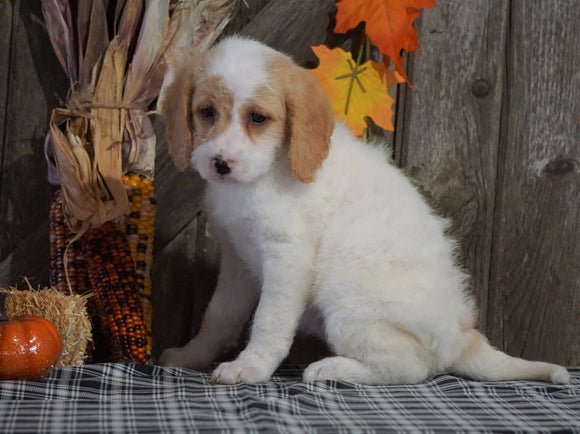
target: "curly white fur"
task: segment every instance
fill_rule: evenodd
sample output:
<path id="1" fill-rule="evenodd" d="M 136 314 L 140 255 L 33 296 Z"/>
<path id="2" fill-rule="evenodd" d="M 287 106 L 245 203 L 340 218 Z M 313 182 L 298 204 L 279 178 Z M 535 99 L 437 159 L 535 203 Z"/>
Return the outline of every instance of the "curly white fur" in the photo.
<path id="1" fill-rule="evenodd" d="M 206 211 L 221 248 L 221 270 L 216 291 L 204 316 L 200 333 L 184 347 L 165 350 L 160 359 L 161 364 L 204 368 L 235 344 L 246 321 L 255 310 L 249 343 L 236 360 L 219 365 L 211 378 L 220 383 L 267 381 L 288 352 L 299 325 L 323 337 L 337 355 L 315 362 L 304 371 L 304 380 L 337 379 L 376 384 L 421 382 L 437 372 L 451 371 L 485 379 L 536 379 L 558 382 L 569 382 L 568 372 L 560 366 L 512 358 L 492 348 L 474 327 L 474 306 L 466 291 L 466 276 L 455 263 L 455 243 L 445 235 L 446 221 L 434 214 L 404 174 L 389 163 L 382 149 L 354 138 L 344 125 L 335 122 L 327 99 L 308 72 L 293 64 L 287 57 L 255 41 L 229 37 L 212 50 L 206 58 L 190 60 L 164 94 L 164 118 L 174 155 L 191 156 L 191 165 L 207 180 Z"/>

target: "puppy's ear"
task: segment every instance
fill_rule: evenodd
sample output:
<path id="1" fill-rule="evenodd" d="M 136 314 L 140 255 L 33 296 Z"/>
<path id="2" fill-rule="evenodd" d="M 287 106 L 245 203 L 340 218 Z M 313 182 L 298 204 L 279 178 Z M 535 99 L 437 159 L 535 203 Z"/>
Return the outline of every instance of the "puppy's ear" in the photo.
<path id="1" fill-rule="evenodd" d="M 193 134 L 192 99 L 194 91 L 194 82 L 201 69 L 201 62 L 197 59 L 190 58 L 182 65 L 177 72 L 168 69 L 160 95 L 157 108 L 162 117 L 165 127 L 165 134 L 168 142 L 169 152 L 176 167 L 182 171 L 188 167 L 193 149 Z"/>
<path id="2" fill-rule="evenodd" d="M 335 117 L 330 101 L 316 80 L 309 71 L 292 64 L 292 68 L 286 67 L 284 74 L 289 72 L 285 93 L 287 108 L 287 116 L 289 135 L 289 155 L 290 163 L 294 176 L 299 180 L 305 183 L 309 183 L 315 181 L 315 173 L 321 166 L 329 153 L 330 141 L 335 125 Z"/>

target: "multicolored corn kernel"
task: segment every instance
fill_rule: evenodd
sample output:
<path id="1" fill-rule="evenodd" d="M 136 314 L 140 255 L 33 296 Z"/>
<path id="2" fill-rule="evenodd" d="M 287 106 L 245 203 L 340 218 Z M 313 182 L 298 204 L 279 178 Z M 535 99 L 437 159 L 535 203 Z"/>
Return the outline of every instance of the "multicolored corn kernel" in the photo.
<path id="1" fill-rule="evenodd" d="M 89 277 L 95 296 L 95 301 L 100 318 L 102 327 L 111 354 L 110 361 L 119 361 L 141 363 L 146 363 L 148 359 L 146 329 L 141 297 L 138 290 L 134 264 L 125 234 L 117 223 L 109 221 L 97 228 L 90 229 L 83 237 L 83 249 L 88 265 Z"/>
<path id="2" fill-rule="evenodd" d="M 130 211 L 125 224 L 125 230 L 136 269 L 137 284 L 143 301 L 143 307 L 147 329 L 147 337 L 148 343 L 147 348 L 149 355 L 152 347 L 152 313 L 151 294 L 152 290 L 151 275 L 151 268 L 153 260 L 153 247 L 155 212 L 155 192 L 153 184 L 148 178 L 134 174 L 123 176 L 123 181 L 126 187 L 130 203 Z"/>
<path id="3" fill-rule="evenodd" d="M 81 247 L 78 241 L 72 242 L 74 235 L 70 230 L 66 224 L 63 210 L 63 195 L 60 189 L 55 194 L 50 207 L 49 218 L 50 262 L 50 285 L 56 288 L 60 291 L 66 294 L 85 294 L 91 290 L 88 275 L 88 271 L 86 261 Z"/>

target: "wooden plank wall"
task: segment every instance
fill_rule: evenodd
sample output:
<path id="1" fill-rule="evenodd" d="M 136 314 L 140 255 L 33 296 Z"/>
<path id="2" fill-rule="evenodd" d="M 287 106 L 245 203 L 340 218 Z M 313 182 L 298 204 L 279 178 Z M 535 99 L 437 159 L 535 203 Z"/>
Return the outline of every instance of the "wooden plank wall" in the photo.
<path id="1" fill-rule="evenodd" d="M 550 2 L 535 0 L 514 2 L 511 9 L 506 80 L 510 83 L 505 96 L 504 126 L 498 151 L 498 182 L 490 273 L 488 322 L 503 322 L 503 327 L 489 327 L 492 339 L 510 352 L 543 359 L 553 359 L 555 348 L 563 362 L 578 361 L 580 346 L 580 34 L 576 25 L 580 19 L 580 4 L 576 1 Z"/>
<path id="2" fill-rule="evenodd" d="M 397 140 L 399 163 L 408 169 L 431 198 L 435 207 L 453 220 L 453 232 L 460 241 L 465 266 L 473 275 L 473 285 L 480 307 L 480 324 L 494 344 L 511 354 L 563 363 L 578 363 L 580 352 L 580 166 L 580 37 L 573 23 L 580 17 L 577 1 L 470 1 L 440 1 L 438 7 L 423 13 L 420 33 L 421 49 L 409 59 L 410 77 L 418 93 L 406 91 L 404 103 L 398 107 Z"/>
<path id="3" fill-rule="evenodd" d="M 0 86 L 0 113 L 1 131 L 0 155 L 0 285 L 22 283 L 23 276 L 30 276 L 31 282 L 40 284 L 47 281 L 48 273 L 47 214 L 52 192 L 46 180 L 47 171 L 43 155 L 43 147 L 51 109 L 66 95 L 67 82 L 54 54 L 46 33 L 41 24 L 40 2 L 35 0 L 0 0 L 1 41 Z"/>
<path id="4" fill-rule="evenodd" d="M 580 365 L 580 222 L 580 35 L 576 29 L 580 16 L 577 0 L 471 0 L 439 0 L 439 7 L 424 11 L 416 24 L 422 48 L 407 57 L 408 73 L 416 92 L 400 85 L 397 93 L 396 132 L 387 136 L 395 151 L 396 157 L 440 213 L 453 221 L 452 233 L 459 241 L 461 261 L 473 277 L 473 290 L 480 307 L 480 325 L 494 344 L 514 355 Z M 42 27 L 38 0 L 0 1 L 0 286 L 20 284 L 26 275 L 37 285 L 48 283 L 47 215 L 52 189 L 47 184 L 42 148 L 50 111 L 66 93 L 66 82 Z M 216 280 L 218 252 L 201 211 L 202 182 L 192 171 L 176 172 L 168 158 L 160 121 L 154 121 L 159 137 L 155 183 L 158 194 L 154 273 L 154 329 L 157 349 L 183 343 L 195 332 Z M 308 46 L 323 43 L 348 45 L 344 38 L 332 35 L 334 0 L 247 0 L 250 9 L 240 2 L 238 17 L 228 30 L 252 36 L 293 55 L 299 63 L 310 66 L 317 62 Z"/>

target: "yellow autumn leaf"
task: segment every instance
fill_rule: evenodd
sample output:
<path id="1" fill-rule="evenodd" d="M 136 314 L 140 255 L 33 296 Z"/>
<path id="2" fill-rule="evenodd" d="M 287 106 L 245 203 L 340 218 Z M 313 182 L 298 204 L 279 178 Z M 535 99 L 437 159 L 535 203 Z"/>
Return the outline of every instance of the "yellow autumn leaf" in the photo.
<path id="1" fill-rule="evenodd" d="M 392 106 L 395 100 L 386 92 L 391 80 L 397 82 L 399 77 L 394 76 L 390 70 L 388 75 L 382 65 L 371 61 L 358 65 L 353 60 L 351 54 L 339 48 L 330 49 L 324 45 L 311 47 L 320 61 L 320 65 L 311 71 L 331 101 L 335 113 L 338 119 L 344 121 L 353 133 L 357 136 L 361 136 L 366 126 L 365 116 L 372 118 L 375 124 L 386 130 L 394 130 L 392 122 L 393 111 Z"/>

